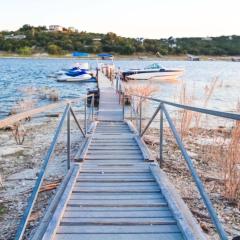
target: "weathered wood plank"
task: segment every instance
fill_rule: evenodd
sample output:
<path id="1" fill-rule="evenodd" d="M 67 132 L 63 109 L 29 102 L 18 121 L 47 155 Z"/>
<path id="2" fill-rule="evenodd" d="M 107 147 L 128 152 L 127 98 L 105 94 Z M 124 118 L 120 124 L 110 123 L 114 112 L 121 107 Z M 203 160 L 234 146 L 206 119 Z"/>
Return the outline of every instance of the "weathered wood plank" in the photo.
<path id="1" fill-rule="evenodd" d="M 158 239 L 165 240 L 181 240 L 184 238 L 178 233 L 167 233 L 165 234 L 159 233 L 155 234 L 113 234 L 115 235 L 104 234 L 98 235 L 100 234 L 80 234 L 82 235 L 77 234 L 71 235 L 73 234 L 60 234 L 57 239 L 62 240 L 73 240 L 77 239 L 86 240 L 99 240 L 99 237 L 106 240 L 123 240 L 123 239 L 127 240 L 131 239 L 132 240 L 154 240 Z"/>
<path id="2" fill-rule="evenodd" d="M 78 239 L 85 240 L 97 240 L 101 239 L 108 240 L 154 240 L 158 239 L 165 240 L 182 240 L 184 239 L 180 233 L 133 233 L 127 234 L 129 233 L 124 234 L 120 233 L 110 234 L 104 234 L 100 233 L 94 234 L 77 234 L 73 233 L 75 234 L 57 234 L 56 237 L 57 240 L 80 240 Z"/>
<path id="3" fill-rule="evenodd" d="M 115 194 L 113 193 L 109 194 L 105 193 L 95 195 L 94 193 L 83 194 L 73 193 L 72 192 L 71 198 L 73 199 L 77 199 L 102 200 L 100 199 L 107 200 L 125 200 L 129 199 L 134 200 L 139 200 L 158 199 L 163 199 L 163 195 L 159 194 L 161 193 L 155 194 L 157 193 L 151 194 L 146 194 L 148 193 L 143 194 L 139 193 L 140 194 L 133 193 L 135 194 Z"/>
<path id="4" fill-rule="evenodd" d="M 168 211 L 133 211 L 129 212 L 117 211 L 107 211 L 97 212 L 93 212 L 73 211 L 68 211 L 66 210 L 64 214 L 65 219 L 66 218 L 70 217 L 85 218 L 100 218 L 104 217 L 109 218 L 135 218 L 137 217 L 142 218 L 146 217 L 147 218 L 155 218 L 168 217 L 172 217 L 172 215 L 171 211 L 167 210 Z"/>
<path id="5" fill-rule="evenodd" d="M 77 187 L 110 187 L 128 187 L 126 186 L 132 187 L 139 186 L 143 187 L 148 187 L 157 186 L 156 183 L 156 182 L 123 182 L 117 182 L 111 181 L 113 182 L 78 182 L 74 185 Z"/>
<path id="6" fill-rule="evenodd" d="M 152 206 L 145 207 L 143 206 L 132 206 L 128 207 L 114 206 L 115 207 L 107 206 L 96 207 L 88 206 L 76 206 L 78 207 L 71 206 L 67 206 L 66 209 L 66 211 L 72 211 L 91 212 L 107 212 L 105 213 L 114 212 L 127 212 L 131 213 L 136 212 L 141 212 L 146 211 L 144 212 L 155 211 L 169 211 L 169 207 L 167 206 L 156 207 Z"/>
<path id="7" fill-rule="evenodd" d="M 129 225 L 123 226 L 94 226 L 88 225 L 90 226 L 59 226 L 57 233 L 97 233 L 102 234 L 106 233 L 110 234 L 110 233 L 114 234 L 127 233 L 140 233 L 144 234 L 149 233 L 180 233 L 179 229 L 177 225 L 170 225 L 164 226 L 166 225 L 161 225 L 133 226 L 127 226 Z"/>
<path id="8" fill-rule="evenodd" d="M 84 204 L 96 205 L 100 204 L 101 205 L 109 205 L 107 204 L 114 205 L 136 205 L 140 204 L 143 205 L 156 204 L 160 204 L 164 203 L 165 204 L 166 202 L 164 198 L 158 198 L 148 199 L 144 199 L 144 201 L 141 199 L 101 199 L 101 201 L 98 200 L 100 199 L 79 199 L 76 194 L 72 194 L 69 199 L 68 204 L 80 204 L 86 205 Z"/>
<path id="9" fill-rule="evenodd" d="M 173 220 L 175 219 L 171 217 L 153 218 L 103 218 L 88 218 L 86 219 L 70 217 L 67 218 L 63 217 L 61 221 L 61 226 L 74 226 L 89 225 L 93 225 L 97 226 L 102 225 L 109 225 L 107 226 L 116 225 L 120 225 L 118 226 L 125 225 L 134 225 L 132 226 L 141 225 L 175 225 L 177 220 Z"/>

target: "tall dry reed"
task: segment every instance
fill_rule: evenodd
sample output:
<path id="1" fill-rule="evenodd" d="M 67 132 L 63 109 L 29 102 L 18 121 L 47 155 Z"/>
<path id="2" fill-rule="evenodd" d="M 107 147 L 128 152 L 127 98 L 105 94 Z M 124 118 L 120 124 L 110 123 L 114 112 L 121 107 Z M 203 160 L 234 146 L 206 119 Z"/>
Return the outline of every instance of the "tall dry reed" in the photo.
<path id="1" fill-rule="evenodd" d="M 182 109 L 178 111 L 177 125 L 180 132 L 180 134 L 182 138 L 188 136 L 190 128 L 194 128 L 196 129 L 200 127 L 200 123 L 202 114 L 200 113 L 190 111 L 188 110 Z M 195 104 L 195 100 L 196 98 L 194 93 L 194 89 L 192 90 L 190 95 L 189 91 L 186 86 L 186 82 L 181 85 L 180 91 L 179 98 L 178 100 L 180 104 L 186 105 L 190 105 L 194 106 Z M 218 77 L 215 77 L 209 84 L 205 85 L 204 90 L 204 94 L 202 99 L 203 105 L 202 103 L 201 107 L 207 107 L 210 100 L 216 88 L 220 87 L 219 81 Z"/>
<path id="2" fill-rule="evenodd" d="M 240 199 L 240 121 L 236 121 L 233 127 L 231 132 L 230 141 L 227 147 L 227 153 L 225 159 L 224 157 L 223 166 L 224 175 L 225 191 L 225 197 L 231 200 L 235 200 Z M 240 113 L 240 104 L 239 102 L 237 108 Z M 239 202 L 239 206 L 240 208 L 240 204 Z"/>

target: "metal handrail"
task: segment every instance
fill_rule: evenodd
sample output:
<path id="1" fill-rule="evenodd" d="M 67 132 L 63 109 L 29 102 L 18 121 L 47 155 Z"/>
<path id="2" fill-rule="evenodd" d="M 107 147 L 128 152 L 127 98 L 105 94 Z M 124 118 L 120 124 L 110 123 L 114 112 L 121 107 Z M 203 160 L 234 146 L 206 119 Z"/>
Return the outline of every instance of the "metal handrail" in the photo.
<path id="1" fill-rule="evenodd" d="M 125 94 L 126 98 L 128 96 L 132 96 L 142 98 L 148 100 L 155 101 L 153 102 L 163 103 L 167 105 L 173 106 L 179 108 L 184 109 L 195 112 L 202 113 L 214 116 L 231 119 L 234 120 L 240 120 L 240 114 L 236 113 L 226 112 L 209 109 L 205 108 L 201 108 L 188 105 L 180 104 L 172 102 L 159 99 L 138 95 L 129 94 Z"/>
<path id="2" fill-rule="evenodd" d="M 69 103 L 68 102 L 66 106 L 62 116 L 58 125 L 55 132 L 53 139 L 49 148 L 46 156 L 44 160 L 34 187 L 32 192 L 28 200 L 27 208 L 25 210 L 20 222 L 15 238 L 15 240 L 20 240 L 22 239 L 30 216 L 34 205 L 36 201 L 41 185 L 43 181 L 48 164 L 53 154 L 60 134 L 65 120 L 67 117 L 67 168 L 69 171 L 70 167 L 70 153 L 71 141 L 70 136 L 71 132 L 70 123 L 70 116 L 72 115 L 74 120 L 78 127 L 84 138 L 86 138 L 86 131 L 84 132 L 80 124 L 77 119 L 75 114 Z M 85 99 L 88 97 L 92 96 L 93 99 L 94 97 L 93 93 L 85 97 Z M 86 125 L 86 117 L 85 119 L 85 127 Z M 92 100 L 91 104 L 95 103 Z M 92 108 L 92 112 L 93 110 L 93 106 L 91 106 Z"/>
<path id="3" fill-rule="evenodd" d="M 191 157 L 189 156 L 185 147 L 169 114 L 164 105 L 168 105 L 183 109 L 206 114 L 230 119 L 235 120 L 240 120 L 240 114 L 231 113 L 218 111 L 207 109 L 194 107 L 161 100 L 144 96 L 134 95 L 129 94 L 124 96 L 126 97 L 140 97 L 140 102 L 144 99 L 151 100 L 159 103 L 159 104 L 146 126 L 143 131 L 140 128 L 138 131 L 139 136 L 142 137 L 145 133 L 160 111 L 160 168 L 163 160 L 162 154 L 163 152 L 163 116 L 165 116 L 175 139 L 187 164 L 189 170 L 194 181 L 201 196 L 210 216 L 219 236 L 221 240 L 227 240 L 228 238 L 226 233 L 223 227 L 218 218 L 217 214 L 207 193 L 204 188 L 204 186 L 194 167 Z M 141 125 L 142 117 L 141 110 L 142 106 L 140 104 L 140 127 Z M 131 103 L 131 109 L 132 107 L 132 101 Z"/>

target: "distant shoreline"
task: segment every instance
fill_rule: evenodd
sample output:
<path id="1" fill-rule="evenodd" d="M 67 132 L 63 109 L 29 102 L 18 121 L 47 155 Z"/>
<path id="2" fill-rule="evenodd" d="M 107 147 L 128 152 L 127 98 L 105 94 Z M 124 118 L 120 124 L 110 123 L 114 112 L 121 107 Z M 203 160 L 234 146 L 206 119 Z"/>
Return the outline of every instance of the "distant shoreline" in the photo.
<path id="1" fill-rule="evenodd" d="M 157 57 L 153 55 L 114 55 L 114 60 L 123 60 L 134 61 L 138 60 L 141 61 L 189 61 L 186 55 L 174 56 L 176 55 L 168 55 L 160 57 Z M 102 60 L 98 58 L 96 57 L 98 56 L 91 55 L 88 57 L 83 57 L 79 58 L 77 57 L 73 57 L 69 55 L 32 55 L 26 56 L 14 54 L 0 54 L 0 59 L 47 59 L 45 60 L 52 59 L 60 59 L 85 60 Z M 207 56 L 203 55 L 205 56 L 199 56 L 201 62 L 202 61 L 232 61 L 233 56 Z"/>

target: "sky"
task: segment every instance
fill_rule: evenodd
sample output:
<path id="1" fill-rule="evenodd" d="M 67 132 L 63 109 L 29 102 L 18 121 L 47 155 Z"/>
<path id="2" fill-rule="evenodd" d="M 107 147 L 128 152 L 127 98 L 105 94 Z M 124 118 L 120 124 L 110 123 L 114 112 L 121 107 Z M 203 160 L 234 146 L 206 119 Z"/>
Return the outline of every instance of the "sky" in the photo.
<path id="1" fill-rule="evenodd" d="M 28 24 L 36 26 L 41 25 L 61 25 L 67 27 L 72 26 L 76 28 L 80 31 L 95 32 L 101 33 L 114 32 L 119 35 L 127 37 L 162 38 L 173 36 L 174 37 L 199 37 L 229 35 L 240 35 L 240 0 L 144 0 L 0 0 L 0 30 L 16 30 L 24 24 Z"/>

